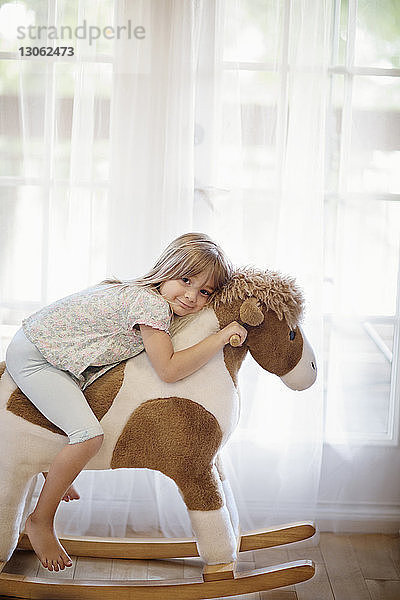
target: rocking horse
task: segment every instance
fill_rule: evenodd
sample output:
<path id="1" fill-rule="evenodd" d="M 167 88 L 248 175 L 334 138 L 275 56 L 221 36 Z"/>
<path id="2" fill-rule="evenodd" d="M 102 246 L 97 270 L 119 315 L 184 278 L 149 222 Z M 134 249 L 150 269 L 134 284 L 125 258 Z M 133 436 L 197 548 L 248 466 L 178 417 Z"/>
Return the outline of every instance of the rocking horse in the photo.
<path id="1" fill-rule="evenodd" d="M 60 540 L 69 553 L 78 556 L 121 558 L 178 558 L 200 556 L 205 564 L 202 578 L 177 581 L 91 581 L 63 579 L 57 575 L 51 580 L 0 573 L 0 595 L 24 598 L 92 598 L 117 596 L 119 600 L 154 598 L 157 594 L 164 599 L 197 599 L 236 595 L 272 589 L 305 581 L 314 575 L 313 561 L 298 561 L 243 573 L 235 573 L 236 552 L 272 547 L 309 538 L 316 532 L 312 523 L 303 523 L 240 535 L 235 503 L 218 454 L 236 427 L 239 417 L 238 371 L 248 352 L 263 369 L 279 376 L 285 385 L 294 390 L 304 390 L 314 383 L 317 373 L 314 353 L 300 325 L 304 303 L 302 293 L 293 279 L 276 272 L 246 268 L 237 271 L 224 289 L 218 293 L 213 302 L 173 335 L 173 344 L 176 350 L 184 349 L 235 320 L 247 327 L 248 335 L 243 347 L 235 339 L 197 372 L 175 383 L 165 383 L 159 379 L 144 352 L 114 367 L 85 389 L 86 399 L 104 428 L 105 438 L 101 450 L 87 465 L 87 469 L 145 468 L 159 471 L 174 480 L 187 507 L 195 539 L 115 539 L 66 537 Z M 29 541 L 23 532 L 36 475 L 47 471 L 54 457 L 66 442 L 65 434 L 45 418 L 16 387 L 2 363 L 0 371 L 0 469 L 2 484 L 0 491 L 0 570 L 17 548 L 30 549 Z"/>

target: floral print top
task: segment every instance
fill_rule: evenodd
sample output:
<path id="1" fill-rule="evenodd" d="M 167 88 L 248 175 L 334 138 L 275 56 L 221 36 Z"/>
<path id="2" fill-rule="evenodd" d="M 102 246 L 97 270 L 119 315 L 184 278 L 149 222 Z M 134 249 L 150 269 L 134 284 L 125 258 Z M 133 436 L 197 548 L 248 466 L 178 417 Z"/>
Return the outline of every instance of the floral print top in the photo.
<path id="1" fill-rule="evenodd" d="M 133 357 L 145 349 L 138 325 L 143 324 L 168 332 L 172 313 L 168 303 L 157 291 L 129 283 L 120 284 L 101 284 L 76 293 L 59 300 L 41 309 L 23 321 L 22 326 L 27 337 L 53 366 L 69 372 L 83 389 L 98 377 L 121 361 Z"/>

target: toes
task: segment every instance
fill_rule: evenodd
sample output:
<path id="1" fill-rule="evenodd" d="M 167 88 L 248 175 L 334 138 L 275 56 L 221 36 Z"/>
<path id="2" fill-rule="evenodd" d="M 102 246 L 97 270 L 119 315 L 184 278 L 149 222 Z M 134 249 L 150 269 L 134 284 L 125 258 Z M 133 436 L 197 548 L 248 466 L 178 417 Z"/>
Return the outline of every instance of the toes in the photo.
<path id="1" fill-rule="evenodd" d="M 58 563 L 60 570 L 64 570 L 66 566 L 64 563 L 62 556 L 59 556 L 58 559 Z"/>

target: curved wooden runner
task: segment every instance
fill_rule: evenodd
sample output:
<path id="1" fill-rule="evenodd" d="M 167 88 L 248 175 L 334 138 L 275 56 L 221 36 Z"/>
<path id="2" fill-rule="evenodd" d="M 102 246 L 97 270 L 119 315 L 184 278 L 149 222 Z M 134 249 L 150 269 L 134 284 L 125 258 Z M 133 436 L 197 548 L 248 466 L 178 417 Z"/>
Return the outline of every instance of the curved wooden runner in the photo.
<path id="1" fill-rule="evenodd" d="M 205 580 L 201 577 L 178 580 L 145 581 L 135 580 L 71 580 L 56 576 L 52 579 L 1 573 L 4 563 L 0 564 L 0 595 L 36 600 L 50 598 L 54 600 L 115 600 L 151 600 L 158 595 L 165 600 L 195 600 L 233 596 L 269 590 L 306 581 L 314 575 L 315 569 L 313 562 L 309 560 L 303 560 L 241 573 L 230 573 L 228 578 L 212 580 Z M 142 559 L 181 558 L 198 556 L 196 542 L 191 539 L 131 539 L 66 537 L 60 540 L 70 555 L 81 556 L 133 559 Z M 316 533 L 313 523 L 304 522 L 243 534 L 240 539 L 239 551 L 247 551 L 276 546 L 307 539 Z M 31 549 L 28 538 L 22 535 L 18 548 L 27 550 Z"/>
<path id="2" fill-rule="evenodd" d="M 9 574 L 0 574 L 0 595 L 13 596 L 35 600 L 50 598 L 56 600 L 96 600 L 100 599 L 106 600 L 152 600 L 157 596 L 165 600 L 196 600 L 232 596 L 273 589 L 306 581 L 314 575 L 315 569 L 312 561 L 295 561 L 281 565 L 237 574 L 231 579 L 203 582 L 201 578 L 194 578 L 181 580 L 159 581 L 120 580 L 113 582 L 109 581 L 83 580 L 73 580 L 58 578 L 54 580 L 20 576 Z"/>
<path id="3" fill-rule="evenodd" d="M 81 537 L 68 536 L 59 539 L 69 555 L 100 558 L 147 559 L 187 558 L 199 556 L 196 543 L 193 539 L 167 538 L 150 538 L 146 539 L 134 538 L 119 538 Z M 250 551 L 300 541 L 312 537 L 316 531 L 313 522 L 303 522 L 262 530 L 250 532 L 241 535 L 239 551 Z M 32 550 L 29 540 L 25 535 L 21 538 L 18 548 L 24 550 Z"/>

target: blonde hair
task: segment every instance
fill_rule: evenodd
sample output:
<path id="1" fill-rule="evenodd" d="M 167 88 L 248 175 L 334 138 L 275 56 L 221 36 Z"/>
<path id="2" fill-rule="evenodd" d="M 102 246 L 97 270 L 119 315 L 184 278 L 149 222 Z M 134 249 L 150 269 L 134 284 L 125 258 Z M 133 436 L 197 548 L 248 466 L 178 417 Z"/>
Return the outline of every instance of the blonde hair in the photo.
<path id="1" fill-rule="evenodd" d="M 213 277 L 214 289 L 208 301 L 212 301 L 215 295 L 227 282 L 233 274 L 233 266 L 221 248 L 208 235 L 201 233 L 186 233 L 173 240 L 165 249 L 153 267 L 148 273 L 141 277 L 126 281 L 115 279 L 107 279 L 101 283 L 106 284 L 133 284 L 151 289 L 158 294 L 160 285 L 167 280 L 178 279 L 184 276 L 193 277 L 205 271 Z M 174 318 L 174 322 L 180 321 L 171 329 L 175 332 L 194 315 L 188 315 L 188 317 Z"/>

